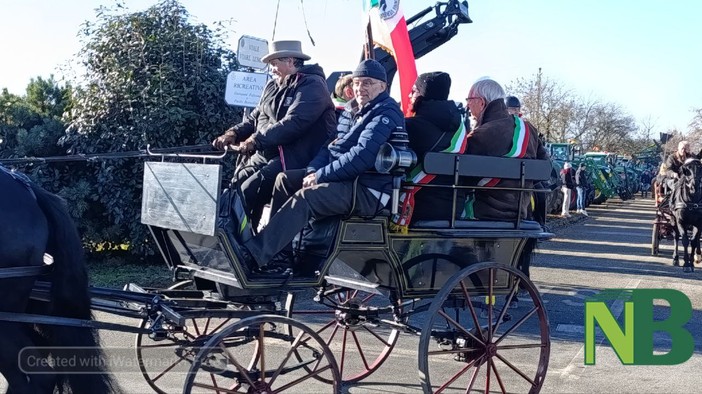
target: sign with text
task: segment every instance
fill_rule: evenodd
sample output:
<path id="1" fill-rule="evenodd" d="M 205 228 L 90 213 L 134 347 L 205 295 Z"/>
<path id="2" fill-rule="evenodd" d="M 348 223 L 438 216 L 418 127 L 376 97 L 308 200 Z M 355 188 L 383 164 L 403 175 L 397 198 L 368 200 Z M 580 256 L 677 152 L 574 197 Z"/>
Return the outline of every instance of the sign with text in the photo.
<path id="1" fill-rule="evenodd" d="M 265 69 L 267 65 L 261 61 L 261 58 L 268 54 L 268 44 L 266 40 L 249 36 L 242 36 L 238 42 L 237 59 L 240 65 L 246 67 L 251 67 L 257 69 Z"/>
<path id="2" fill-rule="evenodd" d="M 256 107 L 267 81 L 267 74 L 259 73 L 233 71 L 228 74 L 225 93 L 225 101 L 231 105 L 247 107 Z"/>

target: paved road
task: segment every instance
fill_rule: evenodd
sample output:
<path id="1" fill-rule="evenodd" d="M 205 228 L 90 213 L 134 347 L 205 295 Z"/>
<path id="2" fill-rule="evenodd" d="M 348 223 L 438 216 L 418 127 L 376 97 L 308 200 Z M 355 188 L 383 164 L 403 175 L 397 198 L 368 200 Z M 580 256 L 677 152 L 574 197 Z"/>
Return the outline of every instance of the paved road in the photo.
<path id="1" fill-rule="evenodd" d="M 613 392 L 624 393 L 685 393 L 698 392 L 702 381 L 702 288 L 700 284 L 702 269 L 691 274 L 683 274 L 680 268 L 672 266 L 669 257 L 673 246 L 664 240 L 661 247 L 662 257 L 650 256 L 651 221 L 654 213 L 652 201 L 648 199 L 613 203 L 589 209 L 590 217 L 567 226 L 556 229 L 557 237 L 540 245 L 538 256 L 534 260 L 531 276 L 541 292 L 548 311 L 552 342 L 549 368 L 542 392 L 551 393 Z M 676 366 L 623 366 L 607 342 L 598 336 L 597 361 L 596 366 L 585 366 L 583 348 L 584 300 L 607 288 L 670 288 L 680 290 L 691 299 L 694 311 L 692 319 L 687 326 L 694 336 L 695 353 L 686 363 Z M 418 337 L 403 333 L 389 358 L 377 372 L 360 383 L 344 388 L 347 393 L 398 393 L 421 392 L 417 370 Z M 117 374 L 121 386 L 129 393 L 151 392 L 139 374 Z M 134 335 L 102 331 L 103 342 L 108 346 L 133 347 Z M 657 335 L 653 338 L 656 351 L 668 351 L 671 342 L 667 335 Z M 328 388 L 313 382 L 304 386 L 305 392 L 328 392 Z M 657 315 L 666 316 L 667 308 L 663 305 L 656 308 Z M 173 382 L 173 392 L 177 392 L 178 382 Z M 621 306 L 611 308 L 621 312 Z"/>

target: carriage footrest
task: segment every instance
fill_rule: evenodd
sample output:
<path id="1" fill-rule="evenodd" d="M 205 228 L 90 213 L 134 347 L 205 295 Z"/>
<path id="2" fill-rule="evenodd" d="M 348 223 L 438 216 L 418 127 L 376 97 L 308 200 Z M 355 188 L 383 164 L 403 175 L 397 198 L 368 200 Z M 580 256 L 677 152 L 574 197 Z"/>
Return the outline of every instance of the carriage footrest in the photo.
<path id="1" fill-rule="evenodd" d="M 364 282 L 348 278 L 331 275 L 324 276 L 327 283 L 347 288 L 364 291 L 369 293 L 380 294 L 382 293 L 376 289 L 380 286 L 376 283 Z"/>

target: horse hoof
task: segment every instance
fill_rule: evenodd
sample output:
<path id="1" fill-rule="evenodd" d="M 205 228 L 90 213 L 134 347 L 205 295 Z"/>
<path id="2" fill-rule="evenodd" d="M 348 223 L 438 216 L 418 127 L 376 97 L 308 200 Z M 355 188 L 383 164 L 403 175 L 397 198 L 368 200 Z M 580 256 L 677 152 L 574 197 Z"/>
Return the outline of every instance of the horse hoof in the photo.
<path id="1" fill-rule="evenodd" d="M 674 260 L 673 263 L 674 266 L 680 266 L 679 260 Z"/>
<path id="2" fill-rule="evenodd" d="M 686 267 L 683 267 L 683 272 L 685 273 L 689 273 L 693 272 L 693 268 L 688 266 L 684 266 Z"/>

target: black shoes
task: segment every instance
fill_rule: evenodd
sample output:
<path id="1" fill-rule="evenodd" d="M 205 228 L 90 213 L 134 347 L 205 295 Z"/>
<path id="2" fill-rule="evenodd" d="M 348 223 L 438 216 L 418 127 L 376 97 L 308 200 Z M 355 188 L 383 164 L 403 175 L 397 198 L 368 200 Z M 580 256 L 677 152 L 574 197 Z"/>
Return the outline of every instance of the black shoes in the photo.
<path id="1" fill-rule="evenodd" d="M 258 268 L 257 272 L 262 274 L 277 275 L 288 276 L 292 275 L 293 267 L 295 263 L 295 259 L 294 254 L 290 251 L 282 251 L 274 256 L 272 260 L 268 263 Z"/>

